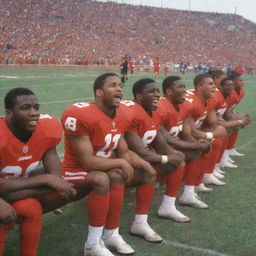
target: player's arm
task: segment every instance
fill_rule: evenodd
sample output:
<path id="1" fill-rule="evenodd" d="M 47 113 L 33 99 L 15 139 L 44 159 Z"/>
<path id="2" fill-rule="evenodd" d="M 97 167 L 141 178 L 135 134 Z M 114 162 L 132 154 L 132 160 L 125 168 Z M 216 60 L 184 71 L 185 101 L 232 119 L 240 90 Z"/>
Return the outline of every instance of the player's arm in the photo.
<path id="1" fill-rule="evenodd" d="M 16 220 L 17 216 L 15 211 L 13 207 L 1 198 L 0 199 L 0 223 L 5 229 L 10 230 L 13 228 L 16 222 Z"/>
<path id="2" fill-rule="evenodd" d="M 144 158 L 140 157 L 136 152 L 129 149 L 126 141 L 124 138 L 124 136 L 122 135 L 119 141 L 116 151 L 116 155 L 125 159 L 132 167 L 142 169 L 148 174 L 149 182 L 154 182 L 156 177 L 156 172 L 154 168 L 149 164 L 149 162 L 144 160 Z"/>
<path id="3" fill-rule="evenodd" d="M 229 105 L 231 106 L 228 106 L 224 114 L 224 116 L 223 116 L 226 121 L 232 120 L 236 118 L 234 111 L 234 109 L 233 105 Z"/>
<path id="4" fill-rule="evenodd" d="M 232 128 L 241 128 L 245 126 L 245 120 L 240 119 L 238 120 L 233 120 L 227 121 L 223 120 L 219 120 L 218 123 L 220 125 L 227 129 Z"/>
<path id="5" fill-rule="evenodd" d="M 100 171 L 104 171 L 106 172 L 110 170 L 115 168 L 119 168 L 123 170 L 125 179 L 131 179 L 131 175 L 133 175 L 129 173 L 133 172 L 132 168 L 126 160 L 121 158 L 105 158 L 93 155 L 93 147 L 90 139 L 89 136 L 83 135 L 85 136 L 75 136 L 69 135 L 72 147 L 72 148 L 81 165 L 82 166 L 86 169 L 90 171 L 96 170 Z"/>
<path id="6" fill-rule="evenodd" d="M 185 158 L 185 156 L 183 152 L 176 150 L 166 143 L 165 139 L 164 138 L 160 132 L 158 131 L 156 136 L 152 142 L 151 145 L 155 150 L 158 154 L 165 155 L 167 156 L 167 162 L 165 163 L 170 163 L 168 164 L 175 166 L 173 167 L 177 167 L 184 162 Z M 164 163 L 163 159 L 162 162 L 163 163 Z"/>
<path id="7" fill-rule="evenodd" d="M 189 141 L 182 140 L 179 138 L 178 137 L 176 138 L 170 135 L 170 133 L 162 126 L 160 129 L 160 131 L 168 144 L 176 149 L 181 150 L 200 150 L 204 152 L 208 152 L 209 150 L 210 145 L 208 141 L 200 143 L 199 141 L 193 141 L 189 142 Z"/>
<path id="8" fill-rule="evenodd" d="M 205 139 L 206 137 L 206 136 L 205 132 L 203 132 L 197 129 L 195 125 L 194 121 L 192 117 L 188 117 L 184 122 L 183 125 L 183 129 L 181 133 L 180 134 L 181 138 L 185 140 L 186 141 L 191 142 L 195 142 L 199 139 Z"/>
<path id="9" fill-rule="evenodd" d="M 237 114 L 234 110 L 234 109 L 233 105 L 230 105 L 227 109 L 224 114 L 224 119 L 227 121 L 236 121 L 241 120 L 243 122 L 243 126 L 240 127 L 243 127 L 250 124 L 252 120 L 251 119 L 250 115 L 247 113 L 242 113 L 244 114 L 238 113 Z"/>
<path id="10" fill-rule="evenodd" d="M 161 163 L 161 155 L 158 154 L 152 151 L 147 150 L 144 145 L 141 138 L 139 136 L 136 131 L 125 132 L 125 139 L 127 143 L 129 148 L 133 151 L 137 153 L 141 158 L 151 163 Z"/>
<path id="11" fill-rule="evenodd" d="M 46 174 L 47 173 L 53 174 L 59 176 L 61 175 L 60 164 L 60 160 L 56 150 L 56 147 L 52 147 L 54 148 L 50 148 L 47 152 L 45 152 L 42 159 L 43 165 Z"/>
<path id="12" fill-rule="evenodd" d="M 218 122 L 217 113 L 216 115 L 216 111 L 217 110 L 213 109 L 211 110 L 207 113 L 206 122 L 208 127 L 213 128 L 217 126 Z"/>
<path id="13" fill-rule="evenodd" d="M 70 200 L 75 196 L 76 192 L 69 183 L 68 183 L 61 178 L 55 175 L 51 174 L 43 174 L 30 177 L 26 177 L 8 178 L 0 179 L 0 194 L 6 201 L 11 202 L 31 197 L 35 197 L 39 195 L 56 191 L 66 200 Z"/>
<path id="14" fill-rule="evenodd" d="M 227 136 L 227 132 L 225 128 L 226 127 L 224 127 L 218 123 L 218 120 L 217 115 L 215 109 L 212 109 L 212 110 L 208 112 L 206 120 L 207 126 L 209 127 L 210 131 L 210 133 L 208 132 L 206 132 L 206 139 L 209 139 L 212 135 L 213 138 L 217 138 L 220 137 L 225 138 Z M 209 136 L 210 134 L 210 137 Z"/>

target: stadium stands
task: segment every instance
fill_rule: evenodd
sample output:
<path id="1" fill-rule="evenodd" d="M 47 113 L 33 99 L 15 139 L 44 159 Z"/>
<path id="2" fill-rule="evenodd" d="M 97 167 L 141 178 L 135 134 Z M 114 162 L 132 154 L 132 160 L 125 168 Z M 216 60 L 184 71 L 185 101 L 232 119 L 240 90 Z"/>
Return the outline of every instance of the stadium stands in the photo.
<path id="1" fill-rule="evenodd" d="M 139 63 L 145 56 L 158 57 L 163 62 L 208 65 L 220 67 L 239 64 L 248 68 L 256 68 L 256 24 L 245 19 L 239 15 L 185 11 L 152 7 L 137 6 L 110 2 L 106 3 L 94 1 L 62 0 L 26 0 L 20 1 L 10 0 L 0 2 L 0 63 L 55 64 L 114 64 L 119 63 L 120 57 L 126 54 L 131 56 Z"/>

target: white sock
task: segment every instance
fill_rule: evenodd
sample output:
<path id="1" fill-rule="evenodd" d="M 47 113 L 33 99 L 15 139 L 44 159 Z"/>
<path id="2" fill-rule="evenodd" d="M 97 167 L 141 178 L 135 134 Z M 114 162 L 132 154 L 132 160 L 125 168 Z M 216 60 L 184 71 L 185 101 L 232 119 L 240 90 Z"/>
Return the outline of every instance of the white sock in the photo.
<path id="1" fill-rule="evenodd" d="M 119 234 L 119 226 L 118 228 L 112 229 L 106 229 L 105 227 L 104 232 L 104 237 L 107 238 L 114 236 Z"/>
<path id="2" fill-rule="evenodd" d="M 98 227 L 90 226 L 89 224 L 88 229 L 87 244 L 89 248 L 98 243 L 99 239 L 100 240 L 103 233 L 103 230 L 104 226 Z"/>
<path id="3" fill-rule="evenodd" d="M 172 197 L 165 195 L 164 196 L 162 202 L 160 206 L 160 208 L 164 208 L 167 209 L 172 208 L 174 207 L 175 209 L 175 205 L 176 197 Z"/>
<path id="4" fill-rule="evenodd" d="M 226 160 L 229 155 L 229 150 L 225 150 L 223 155 Z"/>
<path id="5" fill-rule="evenodd" d="M 136 213 L 134 222 L 138 223 L 142 223 L 147 222 L 148 215 L 144 214 L 137 214 Z"/>
<path id="6" fill-rule="evenodd" d="M 195 194 L 195 186 L 185 185 L 184 187 L 184 191 L 182 196 L 189 198 L 193 197 Z"/>

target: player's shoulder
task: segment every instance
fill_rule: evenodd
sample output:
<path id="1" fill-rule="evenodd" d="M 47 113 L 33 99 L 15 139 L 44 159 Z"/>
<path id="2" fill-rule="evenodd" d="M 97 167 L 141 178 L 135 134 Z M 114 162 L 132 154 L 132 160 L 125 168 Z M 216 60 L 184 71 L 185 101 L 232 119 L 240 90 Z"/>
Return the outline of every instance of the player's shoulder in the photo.
<path id="1" fill-rule="evenodd" d="M 56 118 L 48 114 L 40 114 L 40 115 L 37 126 L 37 130 L 43 137 L 57 139 L 61 138 L 62 134 L 62 128 L 59 120 Z"/>
<path id="2" fill-rule="evenodd" d="M 135 108 L 137 104 L 132 100 L 121 100 L 120 108 L 123 109 L 128 109 L 126 108 L 131 109 Z"/>
<path id="3" fill-rule="evenodd" d="M 134 102 L 135 101 L 129 100 L 122 100 L 120 105 L 118 109 L 117 108 L 117 113 L 123 117 L 129 119 L 129 120 L 134 118 L 136 111 L 137 110 L 138 110 L 139 105 Z"/>
<path id="4" fill-rule="evenodd" d="M 66 122 L 64 121 L 68 118 L 74 118 L 77 120 L 81 120 L 79 121 L 84 122 L 96 119 L 98 120 L 99 118 L 100 113 L 98 108 L 97 108 L 95 103 L 91 102 L 79 102 L 72 104 L 72 105 L 65 109 L 62 115 L 62 122 Z"/>
<path id="5" fill-rule="evenodd" d="M 67 108 L 64 110 L 63 115 L 75 115 L 79 116 L 85 112 L 86 113 L 90 111 L 92 111 L 92 108 L 93 110 L 95 104 L 88 102 L 79 102 L 75 103 L 71 105 Z"/>
<path id="6" fill-rule="evenodd" d="M 6 124 L 5 120 L 3 116 L 0 116 L 0 138 L 1 136 L 0 143 L 0 147 L 6 143 L 7 140 L 8 142 L 8 133 L 7 129 L 8 131 L 8 126 Z"/>
<path id="7" fill-rule="evenodd" d="M 132 114 L 132 115 L 137 111 L 140 109 L 140 105 L 131 100 L 122 100 L 120 105 L 118 109 L 119 112 L 126 115 L 127 114 L 128 116 Z"/>

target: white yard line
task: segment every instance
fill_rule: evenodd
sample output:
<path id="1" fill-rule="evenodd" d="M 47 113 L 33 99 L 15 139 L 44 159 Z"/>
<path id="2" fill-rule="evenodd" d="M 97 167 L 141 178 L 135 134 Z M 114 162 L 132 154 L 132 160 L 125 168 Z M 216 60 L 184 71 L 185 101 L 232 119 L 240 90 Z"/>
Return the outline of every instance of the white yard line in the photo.
<path id="1" fill-rule="evenodd" d="M 256 141 L 256 136 L 255 136 L 251 138 L 251 141 L 238 147 L 235 148 L 237 149 L 240 150 L 238 149 L 243 149 L 250 145 L 255 143 Z"/>
<path id="2" fill-rule="evenodd" d="M 195 251 L 206 254 L 206 255 L 223 256 L 230 256 L 230 255 L 223 253 L 218 252 L 210 249 L 205 249 L 197 247 L 192 246 L 185 244 L 180 243 L 173 241 L 164 240 L 163 242 L 164 244 L 169 245 L 175 247 L 182 248 L 188 250 Z"/>
<path id="3" fill-rule="evenodd" d="M 18 77 L 16 76 L 0 76 L 0 78 L 13 79 L 18 79 Z"/>

